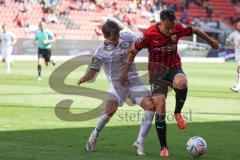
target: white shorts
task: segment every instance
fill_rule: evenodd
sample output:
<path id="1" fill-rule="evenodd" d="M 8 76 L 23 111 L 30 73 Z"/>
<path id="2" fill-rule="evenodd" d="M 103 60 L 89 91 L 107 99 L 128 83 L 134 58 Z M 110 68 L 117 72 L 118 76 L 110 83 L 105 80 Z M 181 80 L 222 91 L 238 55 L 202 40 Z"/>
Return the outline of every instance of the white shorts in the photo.
<path id="1" fill-rule="evenodd" d="M 1 50 L 2 58 L 6 61 L 11 61 L 12 59 L 12 55 L 11 57 L 12 51 L 12 47 L 8 47 L 6 48 L 1 48 Z"/>
<path id="2" fill-rule="evenodd" d="M 137 79 L 132 79 L 128 81 L 130 82 L 129 84 L 125 84 L 125 86 L 121 86 L 119 82 L 118 81 L 114 81 L 110 83 L 109 89 L 108 100 L 112 100 L 117 101 L 119 106 L 122 106 L 128 97 L 132 102 L 132 103 L 140 105 L 144 97 L 152 96 L 151 95 L 151 94 L 145 86 L 145 85 L 141 83 L 140 79 L 136 78 Z"/>

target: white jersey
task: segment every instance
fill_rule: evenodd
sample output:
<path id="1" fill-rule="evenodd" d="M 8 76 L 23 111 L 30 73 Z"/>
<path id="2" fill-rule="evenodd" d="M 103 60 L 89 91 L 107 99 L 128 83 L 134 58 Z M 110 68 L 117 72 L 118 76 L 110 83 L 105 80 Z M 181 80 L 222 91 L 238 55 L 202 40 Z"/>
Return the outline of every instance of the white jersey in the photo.
<path id="1" fill-rule="evenodd" d="M 235 54 L 236 56 L 240 56 L 240 32 L 239 31 L 235 31 L 231 33 L 228 37 L 226 41 L 231 42 L 233 42 L 235 47 Z"/>
<path id="2" fill-rule="evenodd" d="M 12 50 L 12 44 L 11 44 L 16 38 L 15 34 L 14 34 L 11 32 L 6 32 L 4 33 L 3 31 L 1 34 L 0 32 L 1 47 L 2 49 L 6 49 L 11 48 Z"/>
<path id="3" fill-rule="evenodd" d="M 120 36 L 118 45 L 116 46 L 113 44 L 108 44 L 104 43 L 99 46 L 96 50 L 92 60 L 91 67 L 92 68 L 98 70 L 99 70 L 102 65 L 106 75 L 109 82 L 118 80 L 124 68 L 125 63 L 127 56 L 128 50 L 131 44 L 132 44 L 137 40 L 137 36 L 132 33 L 126 32 L 120 32 Z M 128 74 L 128 78 L 131 79 L 137 78 L 138 76 L 135 65 L 133 63 Z"/>

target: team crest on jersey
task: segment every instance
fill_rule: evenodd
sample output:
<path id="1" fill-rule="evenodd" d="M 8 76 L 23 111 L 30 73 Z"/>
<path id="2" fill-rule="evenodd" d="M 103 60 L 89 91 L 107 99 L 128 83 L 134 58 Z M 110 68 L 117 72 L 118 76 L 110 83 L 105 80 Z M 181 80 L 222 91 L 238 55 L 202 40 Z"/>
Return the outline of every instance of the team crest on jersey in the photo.
<path id="1" fill-rule="evenodd" d="M 129 48 L 130 45 L 131 44 L 125 41 L 124 41 L 122 42 L 121 42 L 119 46 L 121 49 L 125 49 Z"/>
<path id="2" fill-rule="evenodd" d="M 138 38 L 138 42 L 140 42 L 141 43 L 145 38 L 144 34 L 143 34 Z"/>
<path id="3" fill-rule="evenodd" d="M 171 38 L 172 42 L 176 42 L 176 34 L 175 34 L 171 36 Z"/>

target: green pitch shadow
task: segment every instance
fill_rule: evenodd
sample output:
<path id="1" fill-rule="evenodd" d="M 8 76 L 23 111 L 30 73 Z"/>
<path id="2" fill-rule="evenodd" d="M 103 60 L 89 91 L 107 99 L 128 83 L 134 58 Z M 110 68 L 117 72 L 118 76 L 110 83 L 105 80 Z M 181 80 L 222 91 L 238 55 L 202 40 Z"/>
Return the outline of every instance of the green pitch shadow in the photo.
<path id="1" fill-rule="evenodd" d="M 143 157 L 138 156 L 132 151 L 131 146 L 138 134 L 139 126 L 124 126 L 108 127 L 103 130 L 97 144 L 96 150 L 90 153 L 85 152 L 85 144 L 93 128 L 71 128 L 51 129 L 37 130 L 15 131 L 6 131 L 0 132 L 0 160 L 139 160 L 137 159 L 146 160 L 157 160 L 161 159 L 159 156 L 159 146 L 154 126 L 152 128 L 148 136 L 145 141 L 145 151 L 147 155 Z M 177 128 L 176 124 L 168 124 L 168 140 L 170 152 L 169 160 L 193 160 L 197 159 L 206 160 L 239 160 L 240 154 L 239 150 L 240 148 L 239 144 L 240 140 L 239 132 L 240 130 L 240 121 L 229 121 L 227 122 L 195 123 L 189 123 L 187 130 L 182 131 Z M 208 149 L 207 154 L 199 158 L 194 158 L 187 153 L 185 148 L 187 140 L 191 137 L 196 135 L 202 136 L 206 141 L 208 145 Z"/>

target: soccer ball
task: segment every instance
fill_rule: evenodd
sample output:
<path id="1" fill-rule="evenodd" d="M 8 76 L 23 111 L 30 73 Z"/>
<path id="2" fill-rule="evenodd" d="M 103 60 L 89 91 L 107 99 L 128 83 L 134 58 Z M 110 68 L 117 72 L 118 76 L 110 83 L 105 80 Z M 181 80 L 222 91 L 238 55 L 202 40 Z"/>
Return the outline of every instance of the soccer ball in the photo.
<path id="1" fill-rule="evenodd" d="M 207 145 L 206 141 L 201 137 L 199 136 L 195 136 L 193 137 L 192 137 L 188 140 L 186 148 L 189 153 L 194 156 L 200 156 L 206 153 L 207 149 Z"/>

